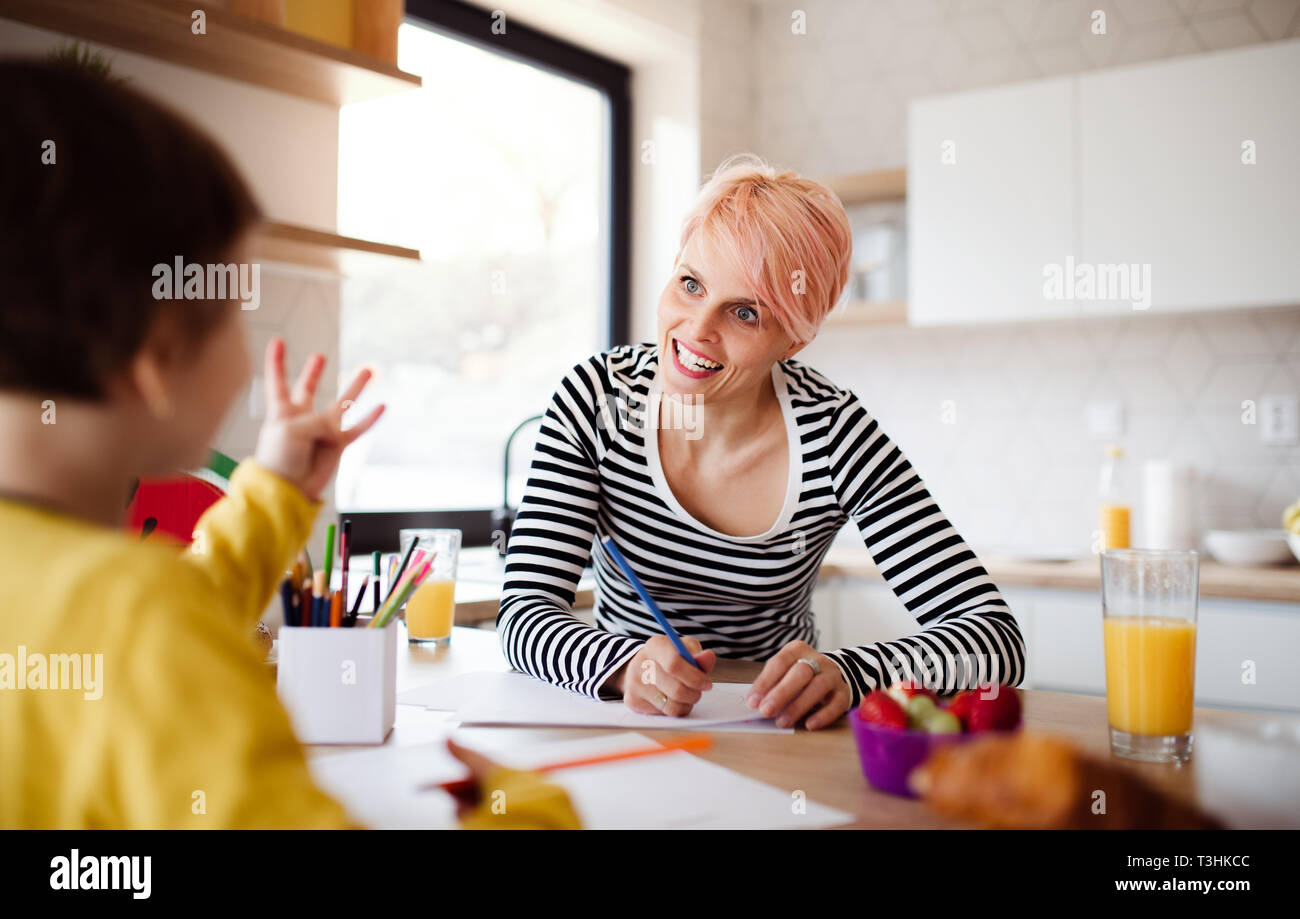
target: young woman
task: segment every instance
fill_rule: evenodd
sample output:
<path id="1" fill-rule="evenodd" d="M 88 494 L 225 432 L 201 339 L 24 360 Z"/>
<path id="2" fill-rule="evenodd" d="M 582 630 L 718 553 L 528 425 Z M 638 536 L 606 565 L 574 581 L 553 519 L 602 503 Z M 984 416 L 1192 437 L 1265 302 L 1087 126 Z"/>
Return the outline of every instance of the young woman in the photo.
<path id="1" fill-rule="evenodd" d="M 593 698 L 621 698 L 636 712 L 685 715 L 712 685 L 707 674 L 718 656 L 765 661 L 748 704 L 787 727 L 803 719 L 810 730 L 829 725 L 870 690 L 902 678 L 919 679 L 942 691 L 987 684 L 1015 685 L 1023 679 L 1025 646 L 1015 620 L 983 566 L 943 515 L 916 471 L 856 397 L 792 358 L 813 339 L 847 281 L 852 237 L 847 217 L 835 196 L 816 182 L 744 158 L 722 164 L 684 222 L 676 264 L 659 300 L 657 342 L 617 348 L 580 363 L 564 378 L 545 415 L 532 471 L 509 542 L 506 587 L 497 621 L 503 650 L 515 668 Z M 821 652 L 810 602 L 821 561 L 837 531 L 849 520 L 855 524 L 885 579 L 922 627 L 910 638 Z M 679 656 L 601 543 L 610 536 L 700 663 L 698 670 Z M 596 628 L 588 627 L 571 614 L 577 581 L 590 556 L 595 537 Z"/>
<path id="2" fill-rule="evenodd" d="M 132 481 L 199 466 L 249 371 L 239 303 L 231 299 L 159 300 L 152 295 L 154 265 L 245 263 L 244 240 L 260 214 L 244 182 L 214 144 L 174 115 L 132 91 L 72 70 L 41 64 L 0 61 L 5 130 L 0 135 L 0 581 L 0 784 L 0 828 L 347 827 L 347 813 L 314 785 L 251 634 L 285 568 L 306 540 L 342 451 L 379 419 L 382 405 L 346 429 L 343 409 L 368 385 L 369 371 L 359 372 L 323 411 L 312 406 L 325 359 L 314 354 L 290 390 L 284 372 L 284 342 L 272 341 L 265 356 L 266 416 L 253 458 L 239 464 L 228 494 L 201 519 L 195 553 L 129 539 L 122 528 Z M 470 826 L 576 826 L 576 818 L 562 791 L 454 747 L 487 788 L 510 788 L 508 815 L 468 812 Z M 37 660 L 54 662 L 18 677 L 13 669 Z"/>

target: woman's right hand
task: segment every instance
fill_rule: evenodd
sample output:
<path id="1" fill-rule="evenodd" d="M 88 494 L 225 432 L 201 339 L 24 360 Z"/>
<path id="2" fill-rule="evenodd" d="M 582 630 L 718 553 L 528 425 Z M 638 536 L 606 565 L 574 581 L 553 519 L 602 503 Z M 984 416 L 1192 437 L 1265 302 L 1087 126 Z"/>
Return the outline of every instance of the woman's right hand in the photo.
<path id="1" fill-rule="evenodd" d="M 713 687 L 708 675 L 717 661 L 714 651 L 705 651 L 697 640 L 688 636 L 681 639 L 702 669 L 697 669 L 684 659 L 667 636 L 655 636 L 648 640 L 612 680 L 622 692 L 626 706 L 641 714 L 662 714 L 679 717 L 689 714 L 704 692 Z"/>

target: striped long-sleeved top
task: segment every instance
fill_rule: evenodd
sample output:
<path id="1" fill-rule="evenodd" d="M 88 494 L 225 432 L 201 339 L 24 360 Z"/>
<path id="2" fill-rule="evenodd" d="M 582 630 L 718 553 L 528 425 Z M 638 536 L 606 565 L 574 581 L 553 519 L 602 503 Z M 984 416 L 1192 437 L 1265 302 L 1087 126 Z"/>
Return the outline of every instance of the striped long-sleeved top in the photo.
<path id="1" fill-rule="evenodd" d="M 839 528 L 852 519 L 885 580 L 920 625 L 915 634 L 897 640 L 822 651 L 840 667 L 856 704 L 871 689 L 902 679 L 918 679 L 944 692 L 993 682 L 1016 686 L 1024 675 L 1025 645 L 1016 621 L 985 569 L 944 515 L 911 464 L 854 395 L 793 359 L 773 364 L 772 379 L 784 416 L 791 459 L 785 504 L 769 531 L 748 537 L 728 536 L 696 520 L 678 503 L 666 481 L 658 457 L 658 347 L 646 344 L 619 347 L 577 364 L 563 379 L 545 414 L 525 491 L 508 544 L 505 585 L 497 622 L 503 651 L 514 668 L 599 700 L 619 697 L 603 685 L 650 637 L 663 634 L 601 542 L 611 536 L 674 628 L 722 657 L 765 661 L 792 640 L 818 641 L 811 600 L 820 565 Z M 579 577 L 592 561 L 596 584 L 595 629 L 571 613 Z M 688 437 L 696 431 L 689 405 L 671 404 Z"/>

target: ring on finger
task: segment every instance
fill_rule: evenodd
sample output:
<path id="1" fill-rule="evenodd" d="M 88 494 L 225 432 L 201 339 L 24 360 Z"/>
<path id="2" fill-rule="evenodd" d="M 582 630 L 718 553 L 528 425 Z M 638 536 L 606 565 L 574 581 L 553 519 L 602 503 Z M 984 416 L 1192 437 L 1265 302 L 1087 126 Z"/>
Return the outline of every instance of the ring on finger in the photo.
<path id="1" fill-rule="evenodd" d="M 656 695 L 655 706 L 661 711 L 663 711 L 669 698 L 660 690 L 656 690 Z"/>
<path id="2" fill-rule="evenodd" d="M 814 677 L 820 675 L 821 671 L 820 665 L 815 658 L 809 657 L 802 657 L 797 660 L 797 662 L 806 664 L 810 667 L 813 673 Z"/>

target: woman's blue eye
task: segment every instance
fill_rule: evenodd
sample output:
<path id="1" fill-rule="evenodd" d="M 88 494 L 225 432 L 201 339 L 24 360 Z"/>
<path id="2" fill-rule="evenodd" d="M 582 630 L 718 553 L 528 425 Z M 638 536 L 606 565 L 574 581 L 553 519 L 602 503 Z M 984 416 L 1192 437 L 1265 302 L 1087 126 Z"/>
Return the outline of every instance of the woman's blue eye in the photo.
<path id="1" fill-rule="evenodd" d="M 757 321 L 758 317 L 757 311 L 750 307 L 746 306 L 742 306 L 737 309 L 736 315 L 744 322 L 752 322 Z"/>
<path id="2" fill-rule="evenodd" d="M 699 284 L 693 277 L 687 276 L 683 276 L 682 279 L 684 286 L 688 293 L 696 294 L 699 290 Z"/>

